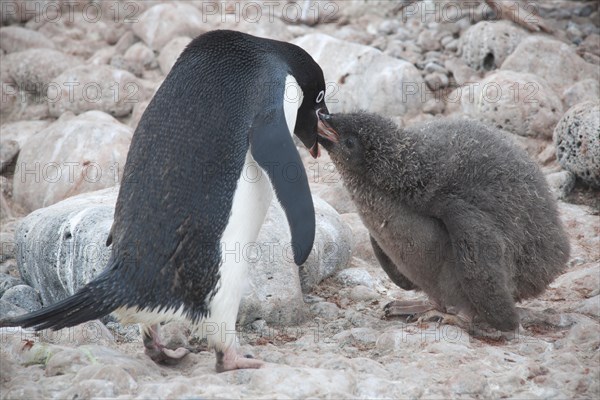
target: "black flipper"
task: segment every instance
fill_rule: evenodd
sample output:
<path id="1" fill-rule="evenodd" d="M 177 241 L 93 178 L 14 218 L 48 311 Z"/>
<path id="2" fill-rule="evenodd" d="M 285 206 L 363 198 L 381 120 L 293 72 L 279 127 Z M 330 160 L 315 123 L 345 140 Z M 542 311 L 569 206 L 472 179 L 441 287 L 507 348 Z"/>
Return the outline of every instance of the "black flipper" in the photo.
<path id="1" fill-rule="evenodd" d="M 112 312 L 118 307 L 115 303 L 115 298 L 110 289 L 112 285 L 111 279 L 110 268 L 94 280 L 82 288 L 75 294 L 52 305 L 33 312 L 14 317 L 0 319 L 0 327 L 5 327 L 20 326 L 26 328 L 32 327 L 36 330 L 51 329 L 58 330 L 63 328 L 77 325 L 81 323 L 100 318 Z"/>
<path id="2" fill-rule="evenodd" d="M 297 265 L 303 264 L 311 252 L 315 235 L 315 213 L 305 169 L 287 126 L 283 108 L 273 108 L 260 114 L 255 120 L 250 132 L 250 147 L 252 156 L 262 169 L 266 171 L 273 186 L 276 196 L 285 212 L 291 232 L 291 238 L 294 255 L 294 260 Z"/>

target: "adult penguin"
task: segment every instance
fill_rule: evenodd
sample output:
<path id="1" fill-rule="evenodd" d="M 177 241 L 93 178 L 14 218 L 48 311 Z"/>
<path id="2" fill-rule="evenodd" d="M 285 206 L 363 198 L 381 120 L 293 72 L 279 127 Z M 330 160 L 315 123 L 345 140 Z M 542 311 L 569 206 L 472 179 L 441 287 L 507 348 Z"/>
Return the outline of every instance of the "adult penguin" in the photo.
<path id="1" fill-rule="evenodd" d="M 188 349 L 169 350 L 162 345 L 158 333 L 158 323 L 169 319 L 185 318 L 202 325 L 210 345 L 217 353 L 217 371 L 261 367 L 262 361 L 239 356 L 236 349 L 235 323 L 247 276 L 247 261 L 226 253 L 240 244 L 255 242 L 274 193 L 285 212 L 290 229 L 295 264 L 304 263 L 312 249 L 315 231 L 315 213 L 306 175 L 291 134 L 295 134 L 316 158 L 318 154 L 317 132 L 318 112 L 326 112 L 323 71 L 309 54 L 295 45 L 228 30 L 216 30 L 197 37 L 184 50 L 145 111 L 133 136 L 116 205 L 114 221 L 107 243 L 114 246 L 105 271 L 72 296 L 39 311 L 0 321 L 0 325 L 59 329 L 102 317 L 114 311 L 122 323 L 143 323 L 146 352 L 157 362 L 174 362 L 188 354 Z M 256 168 L 264 172 L 260 179 L 245 179 L 244 171 Z"/>

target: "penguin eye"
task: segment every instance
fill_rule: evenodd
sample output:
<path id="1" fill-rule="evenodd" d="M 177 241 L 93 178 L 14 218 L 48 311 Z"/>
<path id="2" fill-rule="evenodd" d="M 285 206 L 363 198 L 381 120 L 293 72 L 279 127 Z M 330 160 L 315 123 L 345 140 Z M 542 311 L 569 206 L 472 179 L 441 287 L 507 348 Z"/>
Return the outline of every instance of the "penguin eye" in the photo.
<path id="1" fill-rule="evenodd" d="M 351 137 L 345 140 L 345 144 L 348 149 L 352 149 L 354 148 L 356 143 L 354 138 Z"/>
<path id="2" fill-rule="evenodd" d="M 318 103 L 322 102 L 325 94 L 325 91 L 323 90 L 321 90 L 318 95 L 316 99 L 316 103 Z"/>

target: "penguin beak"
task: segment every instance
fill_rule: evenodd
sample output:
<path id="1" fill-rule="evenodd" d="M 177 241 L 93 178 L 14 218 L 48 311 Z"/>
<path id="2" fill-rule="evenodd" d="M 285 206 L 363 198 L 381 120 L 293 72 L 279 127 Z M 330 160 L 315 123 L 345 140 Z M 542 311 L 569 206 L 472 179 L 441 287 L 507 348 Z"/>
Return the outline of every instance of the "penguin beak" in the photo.
<path id="1" fill-rule="evenodd" d="M 318 135 L 322 138 L 334 143 L 339 143 L 339 134 L 333 129 L 329 123 L 331 119 L 331 115 L 323 111 L 322 109 L 317 110 L 318 124 Z"/>
<path id="2" fill-rule="evenodd" d="M 320 155 L 320 149 L 318 141 L 318 139 L 313 146 L 309 149 L 309 152 L 313 158 L 317 159 Z"/>

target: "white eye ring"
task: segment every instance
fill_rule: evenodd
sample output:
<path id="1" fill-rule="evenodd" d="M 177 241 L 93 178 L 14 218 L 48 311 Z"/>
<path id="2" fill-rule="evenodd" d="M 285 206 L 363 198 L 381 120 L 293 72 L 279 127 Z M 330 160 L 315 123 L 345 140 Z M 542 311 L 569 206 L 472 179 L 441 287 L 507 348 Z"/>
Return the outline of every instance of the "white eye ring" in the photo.
<path id="1" fill-rule="evenodd" d="M 321 91 L 320 91 L 316 99 L 316 103 L 320 103 L 323 99 L 325 94 L 325 91 L 323 90 Z"/>

